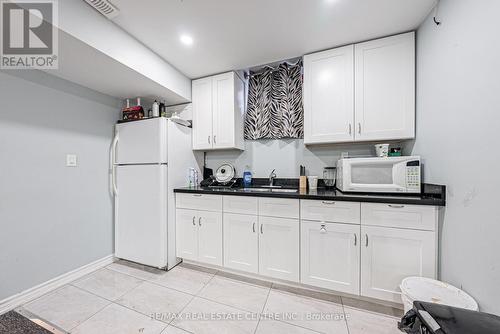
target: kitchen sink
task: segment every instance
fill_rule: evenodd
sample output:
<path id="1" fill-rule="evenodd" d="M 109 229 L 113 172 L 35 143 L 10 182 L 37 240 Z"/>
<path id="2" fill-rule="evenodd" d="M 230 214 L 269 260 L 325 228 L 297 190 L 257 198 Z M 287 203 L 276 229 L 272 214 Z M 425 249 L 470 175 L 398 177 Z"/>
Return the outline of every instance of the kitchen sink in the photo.
<path id="1" fill-rule="evenodd" d="M 267 188 L 243 188 L 244 191 L 249 192 L 271 192 L 271 189 Z"/>
<path id="2" fill-rule="evenodd" d="M 243 190 L 247 192 L 278 192 L 291 193 L 295 193 L 299 190 L 295 189 L 288 189 L 277 187 L 272 187 L 274 188 L 268 187 L 262 187 L 258 188 L 244 188 Z"/>
<path id="3" fill-rule="evenodd" d="M 295 193 L 299 191 L 296 189 L 271 189 L 272 192 L 280 192 L 291 193 Z"/>

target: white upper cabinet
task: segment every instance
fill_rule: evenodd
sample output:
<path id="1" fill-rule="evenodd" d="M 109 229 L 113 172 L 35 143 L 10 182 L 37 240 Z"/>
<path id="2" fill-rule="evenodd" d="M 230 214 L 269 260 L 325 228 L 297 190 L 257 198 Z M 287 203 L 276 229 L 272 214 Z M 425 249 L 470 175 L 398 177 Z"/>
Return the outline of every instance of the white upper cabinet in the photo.
<path id="1" fill-rule="evenodd" d="M 305 144 L 337 142 L 348 142 L 354 140 L 353 124 L 354 120 L 354 45 L 348 46 L 326 51 L 304 56 L 304 107 L 305 111 L 304 124 L 304 140 Z"/>
<path id="2" fill-rule="evenodd" d="M 212 78 L 204 78 L 192 82 L 192 86 L 193 126 L 192 136 L 193 149 L 211 149 L 212 147 L 212 90 Z"/>
<path id="3" fill-rule="evenodd" d="M 213 76 L 192 81 L 193 125 L 193 150 L 232 149 L 244 149 L 243 134 L 244 90 L 244 85 L 241 79 L 233 72 Z"/>
<path id="4" fill-rule="evenodd" d="M 415 41 L 414 32 L 403 34 L 347 46 L 304 56 L 304 144 L 336 143 L 360 141 L 391 140 L 415 138 Z"/>
<path id="5" fill-rule="evenodd" d="M 355 46 L 355 100 L 356 140 L 368 141 L 373 140 L 384 140 L 414 138 L 415 134 L 415 45 L 414 32 L 404 34 L 362 43 Z"/>

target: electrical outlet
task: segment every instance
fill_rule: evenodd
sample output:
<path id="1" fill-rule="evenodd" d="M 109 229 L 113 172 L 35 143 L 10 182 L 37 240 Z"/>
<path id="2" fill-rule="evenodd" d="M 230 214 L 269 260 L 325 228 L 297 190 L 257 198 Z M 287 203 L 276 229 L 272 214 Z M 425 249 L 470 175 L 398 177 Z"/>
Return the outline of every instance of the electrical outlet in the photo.
<path id="1" fill-rule="evenodd" d="M 69 167 L 77 167 L 77 155 L 73 154 L 67 154 L 66 157 L 66 166 Z"/>

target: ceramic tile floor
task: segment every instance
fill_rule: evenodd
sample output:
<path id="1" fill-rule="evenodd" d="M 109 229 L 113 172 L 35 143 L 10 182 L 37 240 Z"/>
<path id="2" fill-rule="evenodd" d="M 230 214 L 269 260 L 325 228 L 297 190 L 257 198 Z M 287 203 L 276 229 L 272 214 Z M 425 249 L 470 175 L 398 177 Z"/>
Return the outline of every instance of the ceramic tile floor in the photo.
<path id="1" fill-rule="evenodd" d="M 305 334 L 321 333 L 344 334 L 378 334 L 401 333 L 396 327 L 401 311 L 387 307 L 336 296 L 295 289 L 280 285 L 240 277 L 230 274 L 187 265 L 181 265 L 168 272 L 161 271 L 119 261 L 26 304 L 21 309 L 32 313 L 66 332 L 84 334 L 131 333 L 158 334 L 215 333 L 236 334 L 240 333 Z"/>

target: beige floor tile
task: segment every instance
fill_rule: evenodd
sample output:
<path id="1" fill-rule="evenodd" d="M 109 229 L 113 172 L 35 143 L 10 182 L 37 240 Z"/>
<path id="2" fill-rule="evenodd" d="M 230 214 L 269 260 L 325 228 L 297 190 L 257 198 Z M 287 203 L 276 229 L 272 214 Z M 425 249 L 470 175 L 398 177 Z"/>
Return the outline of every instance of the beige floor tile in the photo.
<path id="1" fill-rule="evenodd" d="M 397 327 L 398 318 L 386 316 L 357 309 L 346 307 L 344 309 L 350 334 L 396 334 L 401 333 Z"/>
<path id="2" fill-rule="evenodd" d="M 161 334 L 192 334 L 189 332 L 176 327 L 172 326 L 168 326 Z"/>
<path id="3" fill-rule="evenodd" d="M 259 324 L 257 329 L 256 334 L 315 334 L 319 332 L 317 332 L 307 329 L 279 321 L 267 320 L 261 320 Z"/>
<path id="4" fill-rule="evenodd" d="M 149 317 L 133 311 L 116 304 L 111 304 L 75 329 L 72 333 L 75 334 L 135 334 L 160 334 L 166 326 L 166 324 L 162 322 L 154 320 Z"/>
<path id="5" fill-rule="evenodd" d="M 240 309 L 256 313 L 260 313 L 262 310 L 266 301 L 269 290 L 269 288 L 262 287 L 248 284 L 225 278 L 218 277 L 216 276 L 207 284 L 199 294 L 199 296 L 205 298 Z"/>
<path id="6" fill-rule="evenodd" d="M 213 276 L 213 274 L 193 270 L 181 267 L 177 267 L 173 269 L 150 281 L 157 284 L 191 294 L 195 294 L 199 293 L 204 286 L 208 283 Z"/>
<path id="7" fill-rule="evenodd" d="M 147 282 L 144 282 L 136 288 L 127 293 L 116 301 L 117 303 L 127 307 L 148 316 L 151 316 L 157 320 L 163 321 L 169 323 L 173 318 L 175 313 L 179 312 L 192 300 L 193 296 L 188 294 Z"/>
<path id="8" fill-rule="evenodd" d="M 179 318 L 173 321 L 172 325 L 197 334 L 219 334 L 223 333 L 232 334 L 247 334 L 254 333 L 258 322 L 258 315 L 241 311 L 231 307 L 200 298 L 196 297 L 182 312 Z"/>
<path id="9" fill-rule="evenodd" d="M 59 327 L 67 331 L 72 329 L 89 318 L 109 304 L 110 302 L 106 300 L 72 286 L 66 286 L 50 294 L 41 297 L 30 303 L 23 306 L 23 308 L 45 320 L 50 322 Z"/>
<path id="10" fill-rule="evenodd" d="M 285 322 L 324 333 L 347 334 L 347 325 L 344 316 L 342 305 L 338 304 L 309 298 L 287 293 L 271 290 L 265 307 L 264 316 L 276 319 L 280 319 Z"/>
<path id="11" fill-rule="evenodd" d="M 111 270 L 106 269 L 102 269 L 77 281 L 73 285 L 104 298 L 111 300 L 115 300 L 136 287 L 143 281 L 134 277 Z"/>

